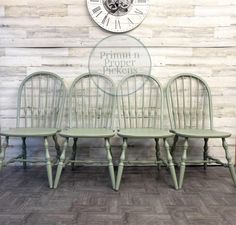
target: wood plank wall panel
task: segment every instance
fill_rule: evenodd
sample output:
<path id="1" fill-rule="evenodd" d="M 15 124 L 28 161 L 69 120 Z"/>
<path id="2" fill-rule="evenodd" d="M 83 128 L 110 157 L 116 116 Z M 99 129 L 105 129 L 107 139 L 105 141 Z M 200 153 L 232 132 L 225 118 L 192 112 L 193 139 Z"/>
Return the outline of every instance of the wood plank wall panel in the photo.
<path id="1" fill-rule="evenodd" d="M 236 12 L 236 0 L 151 0 L 150 13 L 141 26 L 129 33 L 142 41 L 147 47 L 150 52 L 153 63 L 152 74 L 160 79 L 161 83 L 165 85 L 169 78 L 178 73 L 185 72 L 190 72 L 198 74 L 208 82 L 212 90 L 214 107 L 214 120 L 216 128 L 232 132 L 233 136 L 229 139 L 230 149 L 234 155 L 236 131 Z M 26 75 L 39 70 L 46 70 L 58 73 L 64 78 L 68 86 L 77 75 L 87 71 L 87 65 L 90 52 L 97 42 L 110 34 L 100 29 L 89 17 L 86 7 L 86 0 L 46 0 L 42 1 L 34 0 L 0 0 L 0 112 L 2 128 L 13 127 L 15 122 L 17 88 Z M 224 157 L 220 141 L 211 142 L 211 148 L 220 157 Z"/>

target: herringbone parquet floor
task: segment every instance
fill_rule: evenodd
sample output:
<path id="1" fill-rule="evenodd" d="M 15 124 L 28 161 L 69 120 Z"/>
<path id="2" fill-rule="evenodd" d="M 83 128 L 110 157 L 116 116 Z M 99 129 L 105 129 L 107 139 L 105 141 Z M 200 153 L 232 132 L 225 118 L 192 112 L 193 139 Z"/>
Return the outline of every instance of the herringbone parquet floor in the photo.
<path id="1" fill-rule="evenodd" d="M 191 167 L 187 168 L 185 183 L 183 190 L 175 191 L 171 186 L 170 174 L 164 168 L 158 173 L 155 167 L 126 167 L 120 191 L 115 193 L 110 187 L 109 178 L 107 169 L 103 167 L 78 167 L 73 173 L 68 166 L 63 173 L 60 185 L 57 190 L 50 190 L 47 186 L 47 180 L 45 168 L 42 166 L 30 166 L 25 172 L 21 167 L 11 166 L 3 170 L 0 176 L 0 225 L 117 225 L 232 225 L 236 225 L 236 188 L 233 187 L 232 182 L 227 169 L 220 167 L 209 167 L 206 173 L 201 167 Z"/>

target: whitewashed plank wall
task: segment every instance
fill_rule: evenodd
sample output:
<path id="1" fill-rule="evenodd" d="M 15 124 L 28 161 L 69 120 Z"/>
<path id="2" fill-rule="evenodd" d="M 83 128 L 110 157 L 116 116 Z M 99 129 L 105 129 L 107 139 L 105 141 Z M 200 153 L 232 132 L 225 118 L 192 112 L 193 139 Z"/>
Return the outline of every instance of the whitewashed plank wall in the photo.
<path id="1" fill-rule="evenodd" d="M 215 128 L 231 132 L 233 137 L 229 138 L 230 149 L 233 155 L 235 150 L 236 124 L 236 0 L 151 0 L 150 12 L 143 24 L 129 34 L 141 40 L 147 47 L 150 52 L 153 63 L 152 74 L 157 77 L 164 86 L 168 79 L 179 72 L 190 72 L 198 74 L 208 82 L 212 90 L 213 95 Z M 102 30 L 90 19 L 86 6 L 86 0 L 0 0 L 0 113 L 2 129 L 15 126 L 17 88 L 25 76 L 35 71 L 44 70 L 55 72 L 64 77 L 68 86 L 77 75 L 87 71 L 89 53 L 98 41 L 111 34 Z M 220 145 L 220 141 L 211 142 L 211 151 L 215 150 L 215 154 L 222 158 L 224 154 Z"/>

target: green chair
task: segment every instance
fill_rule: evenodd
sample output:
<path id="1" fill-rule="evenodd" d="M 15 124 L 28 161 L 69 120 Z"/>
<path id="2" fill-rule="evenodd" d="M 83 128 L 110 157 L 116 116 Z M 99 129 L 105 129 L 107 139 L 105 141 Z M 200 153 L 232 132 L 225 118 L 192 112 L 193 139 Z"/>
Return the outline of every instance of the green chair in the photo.
<path id="1" fill-rule="evenodd" d="M 174 142 L 171 152 L 173 154 L 179 137 L 184 138 L 184 144 L 180 167 L 179 188 L 182 188 L 185 171 L 189 138 L 200 138 L 204 139 L 204 143 L 203 160 L 192 162 L 193 163 L 198 163 L 203 164 L 205 169 L 210 162 L 218 163 L 229 167 L 230 172 L 234 183 L 236 186 L 236 177 L 233 163 L 227 147 L 226 138 L 231 136 L 230 133 L 213 130 L 213 115 L 211 94 L 210 89 L 204 80 L 198 76 L 191 74 L 179 74 L 171 79 L 168 83 L 166 89 L 166 96 L 167 104 L 172 131 L 175 135 Z M 222 138 L 222 144 L 226 154 L 227 164 L 223 163 L 219 160 L 214 158 L 208 154 L 208 142 L 209 138 Z"/>
<path id="2" fill-rule="evenodd" d="M 89 74 L 85 74 L 75 79 L 69 91 L 69 129 L 64 130 L 59 134 L 66 139 L 65 140 L 63 149 L 58 166 L 54 184 L 54 188 L 57 188 L 59 180 L 61 175 L 62 169 L 66 164 L 71 163 L 73 169 L 75 163 L 82 162 L 76 159 L 77 142 L 79 138 L 103 138 L 105 141 L 105 145 L 108 163 L 109 171 L 111 179 L 112 187 L 115 188 L 115 178 L 111 150 L 110 139 L 115 134 L 112 128 L 112 120 L 115 92 L 114 84 L 112 80 L 102 75 Z M 73 139 L 73 148 L 71 157 L 69 159 L 65 159 L 66 152 L 68 144 L 70 138 Z"/>
<path id="3" fill-rule="evenodd" d="M 21 84 L 18 92 L 17 107 L 16 128 L 0 132 L 0 136 L 5 137 L 5 142 L 2 147 L 2 150 L 0 154 L 0 168 L 14 162 L 22 162 L 25 169 L 28 162 L 34 163 L 39 162 L 45 162 L 45 160 L 33 160 L 27 159 L 26 139 L 29 137 L 40 137 L 44 139 L 45 152 L 47 172 L 50 188 L 53 188 L 52 169 L 52 163 L 50 158 L 48 142 L 48 137 L 53 137 L 58 157 L 60 154 L 60 149 L 58 144 L 56 135 L 60 126 L 66 91 L 63 81 L 60 77 L 55 74 L 48 72 L 36 72 L 26 77 Z M 22 154 L 4 163 L 6 149 L 9 141 L 9 137 L 18 137 L 22 138 Z"/>
<path id="4" fill-rule="evenodd" d="M 176 176 L 175 169 L 169 149 L 169 145 L 166 138 L 173 137 L 173 134 L 168 131 L 163 130 L 163 93 L 161 85 L 154 77 L 146 75 L 140 75 L 131 75 L 126 77 L 119 82 L 117 90 L 117 98 L 119 117 L 119 124 L 118 135 L 123 138 L 122 152 L 121 153 L 116 182 L 116 190 L 119 190 L 121 180 L 126 160 L 125 162 L 128 138 L 147 139 L 155 139 L 156 147 L 156 160 L 154 163 L 158 166 L 163 163 L 169 167 L 173 181 L 175 189 L 178 189 L 178 186 Z M 159 139 L 164 139 L 164 145 L 168 162 L 160 157 L 160 150 Z M 146 163 L 146 161 L 142 161 L 142 163 Z"/>

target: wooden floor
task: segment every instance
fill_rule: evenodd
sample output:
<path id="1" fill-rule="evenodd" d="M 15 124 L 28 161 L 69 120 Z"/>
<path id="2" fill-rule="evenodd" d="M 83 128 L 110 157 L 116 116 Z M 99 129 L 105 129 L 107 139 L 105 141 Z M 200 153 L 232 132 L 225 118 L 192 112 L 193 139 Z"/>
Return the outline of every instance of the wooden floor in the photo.
<path id="1" fill-rule="evenodd" d="M 98 168 L 94 167 L 80 167 L 72 172 L 68 166 L 63 174 L 59 188 L 56 190 L 50 190 L 47 186 L 47 181 L 45 168 L 41 166 L 30 167 L 25 171 L 20 167 L 11 166 L 4 169 L 0 176 L 0 225 L 7 225 L 120 225 L 203 225 L 236 225 L 236 188 L 234 188 L 227 169 L 220 167 L 210 167 L 206 172 L 200 167 L 187 167 L 184 189 L 177 191 L 173 189 L 169 173 L 164 168 L 158 173 L 155 167 L 133 167 L 125 168 L 124 177 L 120 191 L 116 192 L 111 189 L 107 169 L 102 167 Z"/>

